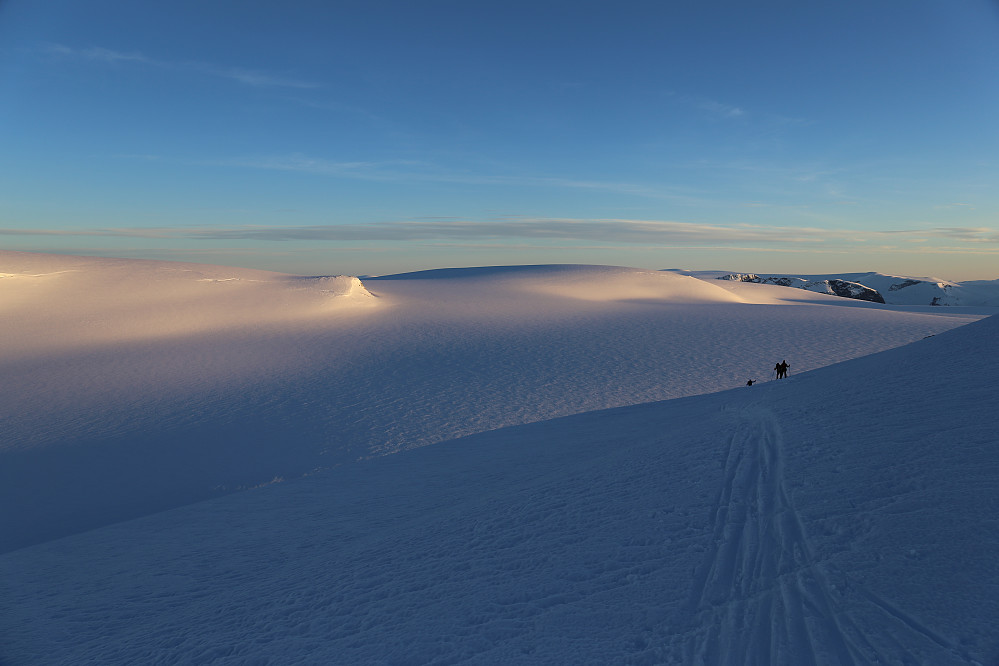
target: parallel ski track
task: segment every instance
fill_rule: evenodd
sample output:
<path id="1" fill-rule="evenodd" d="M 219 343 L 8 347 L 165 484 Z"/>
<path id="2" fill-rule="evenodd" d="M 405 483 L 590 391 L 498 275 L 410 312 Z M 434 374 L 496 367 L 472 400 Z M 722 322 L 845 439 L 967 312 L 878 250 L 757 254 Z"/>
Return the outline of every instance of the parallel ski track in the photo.
<path id="1" fill-rule="evenodd" d="M 789 497 L 784 480 L 783 436 L 777 418 L 765 407 L 745 407 L 735 415 L 738 425 L 728 443 L 721 486 L 711 514 L 712 546 L 695 576 L 687 608 L 694 625 L 672 645 L 672 661 L 689 665 L 757 664 L 838 665 L 922 663 L 926 653 L 911 653 L 912 640 L 933 643 L 947 663 L 975 663 L 950 642 L 874 594 L 847 582 L 845 591 L 831 585 L 822 564 L 813 556 L 802 521 Z M 869 637 L 846 609 L 843 597 L 849 592 L 851 604 L 866 601 L 901 622 L 894 637 Z"/>

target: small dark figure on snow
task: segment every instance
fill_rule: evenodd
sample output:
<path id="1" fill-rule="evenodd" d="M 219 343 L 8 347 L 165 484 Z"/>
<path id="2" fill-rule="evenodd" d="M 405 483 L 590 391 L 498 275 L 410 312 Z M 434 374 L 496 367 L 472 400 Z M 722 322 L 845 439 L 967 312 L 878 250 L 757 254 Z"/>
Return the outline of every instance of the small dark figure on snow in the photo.
<path id="1" fill-rule="evenodd" d="M 776 379 L 785 378 L 787 375 L 789 364 L 784 360 L 775 366 L 776 375 Z"/>
<path id="2" fill-rule="evenodd" d="M 751 379 L 749 380 L 748 380 L 746 385 L 748 386 L 752 386 L 755 382 L 755 380 Z"/>

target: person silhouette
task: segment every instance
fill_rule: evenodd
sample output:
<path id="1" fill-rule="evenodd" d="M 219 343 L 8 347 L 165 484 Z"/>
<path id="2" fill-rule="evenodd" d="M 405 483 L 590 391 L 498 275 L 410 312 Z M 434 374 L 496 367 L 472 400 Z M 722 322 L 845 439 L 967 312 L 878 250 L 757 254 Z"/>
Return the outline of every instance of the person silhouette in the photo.
<path id="1" fill-rule="evenodd" d="M 783 378 L 787 377 L 787 372 L 789 368 L 789 364 L 785 360 L 781 360 L 783 361 L 776 366 L 778 371 L 777 374 L 777 378 Z"/>

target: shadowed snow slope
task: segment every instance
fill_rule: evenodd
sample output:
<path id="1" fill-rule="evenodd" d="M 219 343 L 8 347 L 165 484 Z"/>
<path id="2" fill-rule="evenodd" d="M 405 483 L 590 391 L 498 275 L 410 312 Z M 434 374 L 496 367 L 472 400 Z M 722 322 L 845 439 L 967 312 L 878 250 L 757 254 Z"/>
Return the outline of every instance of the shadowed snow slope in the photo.
<path id="1" fill-rule="evenodd" d="M 909 345 L 766 384 L 494 430 L 148 516 L 0 556 L 3 606 L 1 656 L 11 663 L 445 663 L 822 664 L 999 664 L 996 480 L 999 463 L 995 426 L 995 378 L 999 372 L 999 318 L 994 317 Z"/>
<path id="2" fill-rule="evenodd" d="M 600 409 L 714 392 L 768 377 L 775 362 L 787 357 L 794 374 L 911 342 L 980 318 L 955 308 L 939 314 L 912 313 L 778 287 L 701 280 L 659 271 L 595 266 L 547 266 L 458 269 L 373 278 L 303 278 L 259 271 L 184 264 L 1 252 L 0 306 L 6 327 L 0 359 L 6 389 L 0 396 L 0 506 L 17 508 L 0 513 L 0 552 L 196 501 L 369 458 L 507 426 Z"/>

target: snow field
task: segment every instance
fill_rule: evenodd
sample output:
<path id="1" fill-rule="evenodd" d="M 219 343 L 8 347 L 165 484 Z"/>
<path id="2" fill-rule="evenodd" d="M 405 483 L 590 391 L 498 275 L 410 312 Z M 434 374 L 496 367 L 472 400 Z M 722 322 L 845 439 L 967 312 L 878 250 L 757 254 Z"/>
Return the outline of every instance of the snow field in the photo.
<path id="1" fill-rule="evenodd" d="M 556 266 L 446 270 L 377 278 L 298 278 L 242 269 L 0 253 L 0 305 L 10 330 L 0 360 L 10 390 L 0 396 L 0 507 L 0 579 L 0 663 L 294 663 L 999 664 L 996 484 L 999 473 L 994 407 L 999 319 L 956 308 L 911 312 L 765 285 L 701 281 L 671 273 L 612 267 Z M 764 380 L 781 357 L 792 363 L 790 379 L 744 387 L 746 378 Z"/>
<path id="2" fill-rule="evenodd" d="M 776 360 L 790 358 L 792 374 L 912 341 L 976 318 L 972 315 L 943 317 L 837 305 L 845 300 L 814 295 L 822 305 L 781 305 L 780 297 L 802 292 L 756 284 L 739 289 L 669 273 L 626 268 L 571 266 L 459 269 L 366 279 L 367 289 L 353 299 L 301 288 L 302 279 L 264 272 L 192 265 L 27 255 L 31 272 L 58 272 L 61 282 L 38 295 L 35 308 L 16 312 L 17 327 L 49 331 L 47 354 L 36 353 L 37 336 L 16 333 L 0 353 L 0 364 L 12 390 L 0 396 L 5 431 L 0 500 L 20 510 L 0 517 L 0 549 L 6 550 L 156 511 L 370 457 L 431 444 L 487 430 L 598 409 L 710 392 L 767 378 Z M 76 339 L 82 320 L 114 321 L 102 338 Z M 156 325 L 167 313 L 186 327 L 184 334 L 163 334 Z"/>
<path id="3" fill-rule="evenodd" d="M 992 556 L 999 541 L 993 502 L 998 456 L 987 387 L 999 368 L 995 342 L 999 319 L 993 318 L 918 343 L 762 386 L 584 414 L 494 431 L 325 471 L 314 476 L 195 504 L 4 555 L 5 593 L 22 621 L 7 627 L 8 655 L 27 660 L 171 663 L 424 663 L 987 664 L 999 657 L 997 574 Z M 980 362 L 953 364 L 968 355 Z"/>

